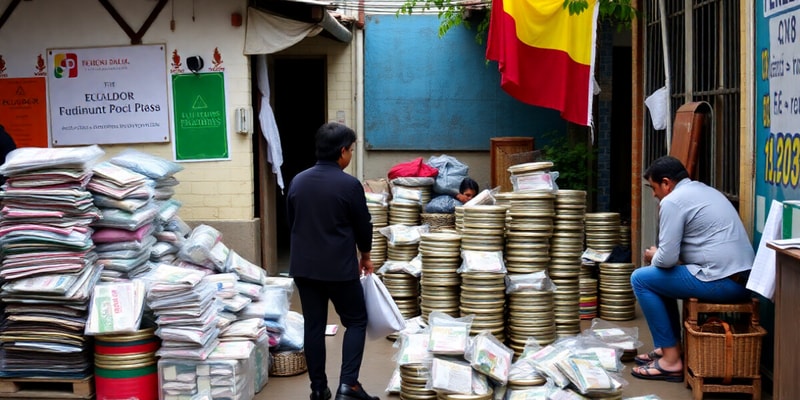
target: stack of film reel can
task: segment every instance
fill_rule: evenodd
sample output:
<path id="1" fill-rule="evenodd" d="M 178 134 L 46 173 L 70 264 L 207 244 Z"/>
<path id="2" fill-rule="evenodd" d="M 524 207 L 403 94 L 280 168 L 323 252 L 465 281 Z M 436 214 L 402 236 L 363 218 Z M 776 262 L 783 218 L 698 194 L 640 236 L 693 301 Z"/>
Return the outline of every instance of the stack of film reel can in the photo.
<path id="1" fill-rule="evenodd" d="M 508 276 L 521 275 L 547 271 L 551 260 L 550 251 L 550 242 L 553 231 L 554 203 L 555 195 L 547 191 L 510 192 L 502 197 L 509 205 L 506 240 L 505 260 Z M 550 291 L 524 290 L 508 293 L 507 320 L 507 333 L 509 346 L 517 357 L 521 354 L 528 338 L 533 338 L 541 347 L 556 341 L 556 327 L 554 305 L 554 293 Z"/>
<path id="2" fill-rule="evenodd" d="M 458 233 L 436 232 L 421 234 L 421 240 L 419 244 L 419 251 L 422 263 L 422 274 L 420 279 L 421 293 L 420 307 L 423 320 L 427 323 L 427 319 L 431 312 L 439 311 L 456 318 L 460 316 L 459 301 L 461 278 L 457 271 L 461 262 L 460 250 L 461 242 L 461 237 Z"/>
<path id="3" fill-rule="evenodd" d="M 387 260 L 387 238 L 379 232 L 381 228 L 388 226 L 388 205 L 379 203 L 369 202 L 368 201 L 367 206 L 371 216 L 371 221 L 373 225 L 372 232 L 372 249 L 370 255 L 372 261 L 376 268 L 378 268 Z"/>
<path id="4" fill-rule="evenodd" d="M 484 330 L 488 330 L 501 342 L 505 340 L 505 273 L 464 271 L 461 275 L 460 316 L 474 315 L 469 334 L 474 335 Z M 498 252 L 502 254 L 504 248 L 505 234 L 505 223 L 507 207 L 495 205 L 476 205 L 463 207 L 463 227 L 461 231 L 461 251 Z"/>
<path id="5" fill-rule="evenodd" d="M 631 263 L 600 263 L 599 268 L 599 318 L 610 321 L 627 321 L 635 318 L 635 303 L 636 299 L 633 293 L 630 278 L 635 266 Z"/>
<path id="6" fill-rule="evenodd" d="M 423 364 L 417 363 L 400 365 L 401 390 L 399 396 L 403 400 L 437 400 L 437 393 L 433 390 L 425 388 L 430 377 L 430 372 L 428 367 Z"/>
<path id="7" fill-rule="evenodd" d="M 558 190 L 555 195 L 554 209 L 555 211 L 553 236 L 551 240 L 550 250 L 551 260 L 548 269 L 549 274 L 557 287 L 554 300 L 556 329 L 557 337 L 569 337 L 580 333 L 580 319 L 581 301 L 580 280 L 582 264 L 582 255 L 584 248 L 584 221 L 586 205 L 586 192 L 579 190 Z"/>

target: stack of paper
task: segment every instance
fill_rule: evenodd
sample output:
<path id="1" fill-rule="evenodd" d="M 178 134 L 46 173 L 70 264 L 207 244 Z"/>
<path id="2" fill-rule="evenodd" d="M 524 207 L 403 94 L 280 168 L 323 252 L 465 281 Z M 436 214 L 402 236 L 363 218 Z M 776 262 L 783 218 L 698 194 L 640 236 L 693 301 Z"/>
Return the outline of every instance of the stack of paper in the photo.
<path id="1" fill-rule="evenodd" d="M 142 277 L 148 284 L 147 303 L 157 317 L 158 328 L 155 333 L 162 339 L 162 347 L 156 354 L 161 357 L 197 360 L 205 360 L 218 344 L 217 310 L 214 302 L 216 287 L 203 278 L 207 275 L 204 271 L 163 264 L 158 264 L 147 274 Z"/>
<path id="2" fill-rule="evenodd" d="M 104 266 L 103 279 L 107 281 L 133 278 L 148 271 L 151 248 L 157 242 L 153 234 L 156 226 L 154 222 L 157 212 L 157 206 L 153 203 L 154 189 L 154 182 L 146 176 L 109 162 L 104 162 L 94 166 L 92 178 L 87 187 L 94 195 L 95 204 L 100 208 L 102 218 L 92 225 L 96 230 L 93 236 L 99 258 L 98 263 Z"/>
<path id="3" fill-rule="evenodd" d="M 0 271 L 0 277 L 6 281 L 0 290 L 0 298 L 5 305 L 4 322 L 0 328 L 0 377 L 46 377 L 83 378 L 91 373 L 91 347 L 84 335 L 89 299 L 102 270 L 96 263 L 91 225 L 100 215 L 86 186 L 92 177 L 91 165 L 104 153 L 96 146 L 70 148 L 21 148 L 10 153 L 0 168 L 0 173 L 8 177 L 5 189 L 0 195 L 3 204 L 0 225 L 0 248 L 5 255 Z"/>

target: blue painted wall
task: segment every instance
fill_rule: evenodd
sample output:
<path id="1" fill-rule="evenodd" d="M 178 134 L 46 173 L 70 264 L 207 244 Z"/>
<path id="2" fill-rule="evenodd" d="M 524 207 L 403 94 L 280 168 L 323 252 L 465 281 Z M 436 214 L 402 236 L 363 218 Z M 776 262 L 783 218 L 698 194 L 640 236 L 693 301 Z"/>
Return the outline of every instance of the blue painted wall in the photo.
<path id="1" fill-rule="evenodd" d="M 491 137 L 510 136 L 523 136 L 536 137 L 540 134 L 555 131 L 565 134 L 567 124 L 556 111 L 527 105 L 512 98 L 501 89 L 496 62 L 487 63 L 485 59 L 485 45 L 478 45 L 475 40 L 475 31 L 458 27 L 451 29 L 442 39 L 438 35 L 439 19 L 434 15 L 372 15 L 366 17 L 365 36 L 365 64 L 364 91 L 366 148 L 374 150 L 488 150 Z M 545 144 L 536 139 L 537 148 Z"/>

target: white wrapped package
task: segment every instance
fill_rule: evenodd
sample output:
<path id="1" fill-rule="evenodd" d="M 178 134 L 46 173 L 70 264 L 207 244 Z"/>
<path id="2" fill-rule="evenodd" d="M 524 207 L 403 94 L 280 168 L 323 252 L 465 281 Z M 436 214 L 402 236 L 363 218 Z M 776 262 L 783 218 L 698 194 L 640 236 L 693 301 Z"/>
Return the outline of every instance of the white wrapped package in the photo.
<path id="1" fill-rule="evenodd" d="M 469 363 L 462 361 L 456 361 L 434 357 L 430 369 L 430 377 L 425 388 L 439 392 L 461 394 L 472 394 L 472 380 L 473 370 Z"/>
<path id="2" fill-rule="evenodd" d="M 390 334 L 404 329 L 405 325 L 405 320 L 393 299 L 384 285 L 374 274 L 369 274 L 361 277 L 361 282 L 364 293 L 368 317 L 367 334 L 371 339 L 382 338 Z"/>
<path id="3" fill-rule="evenodd" d="M 236 252 L 231 250 L 225 263 L 225 271 L 236 273 L 237 276 L 243 281 L 263 285 L 266 283 L 266 278 L 267 278 L 265 270 L 251 263 Z"/>
<path id="4" fill-rule="evenodd" d="M 221 241 L 222 235 L 219 231 L 212 227 L 204 224 L 201 224 L 194 229 L 181 248 L 178 254 L 181 259 L 199 265 L 209 268 L 213 268 L 216 266 L 213 260 L 212 252 L 215 246 Z M 226 258 L 222 258 L 220 267 L 223 267 L 227 256 L 226 252 Z"/>

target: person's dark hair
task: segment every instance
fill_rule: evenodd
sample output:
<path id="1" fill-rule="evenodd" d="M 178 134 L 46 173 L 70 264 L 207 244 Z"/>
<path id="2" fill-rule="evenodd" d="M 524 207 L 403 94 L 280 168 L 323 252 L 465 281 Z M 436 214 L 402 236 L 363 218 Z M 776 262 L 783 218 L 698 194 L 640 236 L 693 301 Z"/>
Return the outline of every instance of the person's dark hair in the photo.
<path id="1" fill-rule="evenodd" d="M 465 177 L 462 181 L 459 188 L 459 193 L 463 194 L 467 189 L 473 189 L 477 195 L 478 191 L 479 193 L 479 187 L 478 183 L 474 180 L 468 177 Z"/>
<path id="2" fill-rule="evenodd" d="M 664 178 L 667 178 L 674 182 L 678 182 L 685 178 L 690 177 L 686 169 L 679 159 L 669 156 L 662 156 L 654 161 L 647 170 L 643 174 L 644 179 L 656 181 L 660 181 Z"/>
<path id="3" fill-rule="evenodd" d="M 317 131 L 315 136 L 316 144 L 316 148 L 315 155 L 318 160 L 327 161 L 336 161 L 341 157 L 341 148 L 349 148 L 356 140 L 356 134 L 352 129 L 342 124 L 334 122 L 330 122 L 322 125 Z"/>

